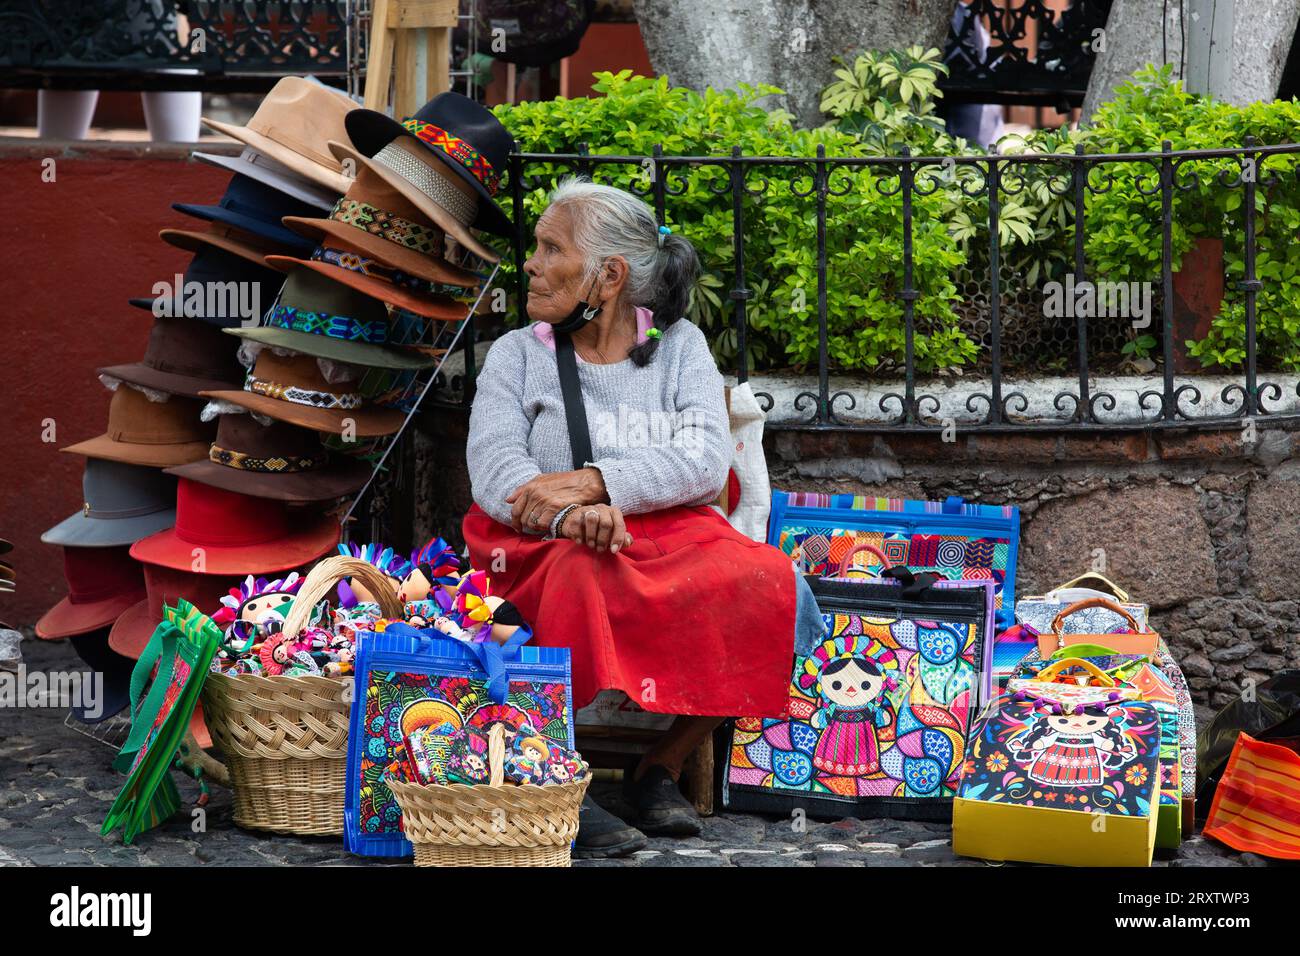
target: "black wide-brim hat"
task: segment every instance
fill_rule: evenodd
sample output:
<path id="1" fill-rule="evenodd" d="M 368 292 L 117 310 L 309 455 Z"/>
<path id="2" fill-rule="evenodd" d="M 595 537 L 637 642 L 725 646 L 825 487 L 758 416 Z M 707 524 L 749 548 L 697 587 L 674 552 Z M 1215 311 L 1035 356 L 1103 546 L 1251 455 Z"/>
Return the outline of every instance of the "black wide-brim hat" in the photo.
<path id="1" fill-rule="evenodd" d="M 489 109 L 462 94 L 449 91 L 439 94 L 401 123 L 375 110 L 357 109 L 346 114 L 345 126 L 354 146 L 366 157 L 372 157 L 399 136 L 410 136 L 473 188 L 480 198 L 477 215 L 471 226 L 504 237 L 513 237 L 513 225 L 494 199 L 508 165 L 508 157 L 515 147 L 514 139 Z"/>
<path id="2" fill-rule="evenodd" d="M 224 328 L 242 325 L 250 316 L 232 313 L 231 306 L 249 304 L 252 297 L 256 296 L 259 314 L 252 319 L 259 319 L 276 299 L 284 282 L 284 275 L 261 262 L 255 263 L 216 246 L 204 245 L 198 248 L 183 276 L 184 283 L 195 283 L 204 288 L 215 288 L 216 284 L 230 290 L 232 282 L 239 296 L 223 296 L 226 309 L 216 308 L 210 312 L 206 307 L 193 314 L 193 309 L 187 310 L 185 301 L 167 303 L 159 309 L 163 314 L 197 320 Z M 152 313 L 156 299 L 152 297 L 136 297 L 128 300 L 132 306 Z M 309 255 L 315 244 L 309 241 Z"/>
<path id="3" fill-rule="evenodd" d="M 318 207 L 295 199 L 273 188 L 241 174 L 234 174 L 228 186 L 226 192 L 217 204 L 174 203 L 174 209 L 192 217 L 211 222 L 220 222 L 276 243 L 292 254 L 309 255 L 314 247 L 312 243 L 282 225 L 281 219 L 286 216 L 319 217 L 320 211 Z"/>
<path id="4" fill-rule="evenodd" d="M 82 723 L 93 724 L 108 720 L 124 710 L 130 702 L 130 683 L 135 661 L 119 654 L 110 648 L 108 641 L 110 627 L 104 627 L 91 632 L 72 636 L 70 641 L 78 656 L 95 672 L 102 675 L 99 697 L 88 708 L 85 701 L 70 707 L 73 717 Z"/>

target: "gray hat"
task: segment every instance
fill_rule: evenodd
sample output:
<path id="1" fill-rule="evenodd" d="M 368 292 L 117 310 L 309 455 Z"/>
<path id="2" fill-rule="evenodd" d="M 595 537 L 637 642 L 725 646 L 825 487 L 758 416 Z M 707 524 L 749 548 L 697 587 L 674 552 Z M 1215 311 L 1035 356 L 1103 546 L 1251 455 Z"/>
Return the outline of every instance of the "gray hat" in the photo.
<path id="1" fill-rule="evenodd" d="M 45 532 L 40 539 L 45 543 L 64 546 L 87 547 L 109 547 L 129 545 L 142 538 L 171 527 L 175 523 L 176 479 L 154 468 L 88 457 L 83 475 L 84 508 Z"/>

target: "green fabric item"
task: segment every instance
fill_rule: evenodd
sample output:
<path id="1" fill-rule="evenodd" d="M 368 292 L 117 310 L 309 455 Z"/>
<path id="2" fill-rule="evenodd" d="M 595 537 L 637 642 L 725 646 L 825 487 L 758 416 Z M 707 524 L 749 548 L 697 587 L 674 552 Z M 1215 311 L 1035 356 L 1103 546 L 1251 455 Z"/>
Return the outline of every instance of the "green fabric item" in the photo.
<path id="1" fill-rule="evenodd" d="M 180 600 L 175 608 L 164 607 L 164 620 L 159 624 L 131 675 L 132 725 L 128 738 L 114 762 L 114 769 L 128 773 L 128 778 L 106 817 L 100 834 L 106 836 L 120 827 L 128 845 L 141 833 L 157 826 L 170 817 L 180 807 L 180 795 L 169 772 L 188 727 L 213 658 L 222 640 L 221 628 L 186 601 Z M 156 662 L 158 670 L 151 683 L 148 682 Z"/>

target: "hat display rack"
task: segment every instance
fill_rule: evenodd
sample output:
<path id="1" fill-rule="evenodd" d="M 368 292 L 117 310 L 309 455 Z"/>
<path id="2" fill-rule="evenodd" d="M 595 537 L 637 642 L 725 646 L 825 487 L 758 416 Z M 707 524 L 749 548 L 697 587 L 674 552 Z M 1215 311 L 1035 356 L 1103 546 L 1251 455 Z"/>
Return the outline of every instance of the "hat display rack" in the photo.
<path id="1" fill-rule="evenodd" d="M 514 142 L 487 109 L 458 93 L 443 92 L 402 122 L 360 107 L 348 96 L 307 77 L 281 78 L 243 127 L 205 118 L 204 124 L 242 144 L 239 156 L 196 151 L 197 160 L 231 172 L 225 192 L 216 203 L 179 202 L 173 207 L 195 221 L 193 228 L 161 230 L 160 239 L 193 255 L 171 293 L 130 300 L 155 316 L 145 353 L 138 362 L 102 367 L 97 373 L 111 393 L 106 432 L 60 450 L 84 457 L 82 507 L 41 536 L 63 550 L 67 594 L 36 624 L 38 638 L 71 640 L 79 653 L 115 690 L 99 721 L 111 721 L 125 708 L 130 672 L 168 606 L 183 598 L 207 613 L 214 610 L 234 579 L 304 569 L 336 549 L 354 516 L 388 478 L 393 452 L 497 276 L 501 257 L 476 231 L 510 237 L 510 226 L 493 199 Z M 90 717 L 70 714 L 69 725 L 100 740 Z M 201 724 L 191 725 L 200 746 L 207 743 Z"/>

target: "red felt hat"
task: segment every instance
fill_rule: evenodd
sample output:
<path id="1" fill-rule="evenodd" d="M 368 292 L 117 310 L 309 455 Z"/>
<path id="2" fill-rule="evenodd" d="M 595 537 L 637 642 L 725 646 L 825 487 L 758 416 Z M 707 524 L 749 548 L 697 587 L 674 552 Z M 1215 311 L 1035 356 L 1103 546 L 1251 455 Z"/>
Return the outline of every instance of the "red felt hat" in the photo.
<path id="1" fill-rule="evenodd" d="M 281 501 L 250 496 L 182 478 L 178 479 L 176 523 L 173 528 L 139 540 L 131 548 L 131 556 L 146 563 L 204 575 L 241 576 L 298 568 L 333 550 L 341 533 L 337 521 L 310 508 L 292 509 Z"/>
<path id="2" fill-rule="evenodd" d="M 143 573 L 146 595 L 127 609 L 116 619 L 108 638 L 109 647 L 118 653 L 133 659 L 139 658 L 159 623 L 163 620 L 163 603 L 175 606 L 178 599 L 184 598 L 203 613 L 211 615 L 221 608 L 221 598 L 229 591 L 230 577 L 224 574 L 202 574 L 174 569 L 153 564 L 143 564 Z"/>
<path id="3" fill-rule="evenodd" d="M 125 611 L 145 596 L 145 582 L 140 564 L 130 558 L 128 547 L 81 547 L 67 546 L 63 549 L 65 576 L 69 593 L 41 617 L 35 628 L 38 637 L 48 640 L 59 639 L 87 633 L 111 624 Z"/>

